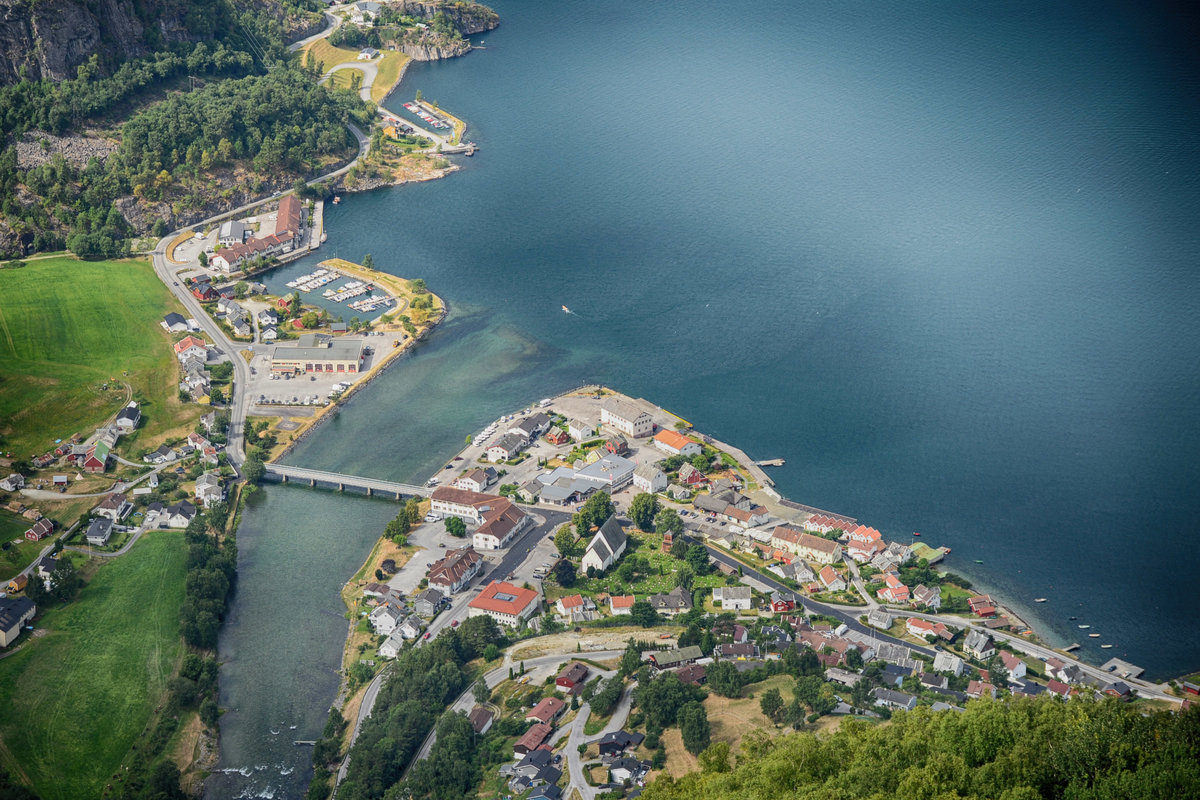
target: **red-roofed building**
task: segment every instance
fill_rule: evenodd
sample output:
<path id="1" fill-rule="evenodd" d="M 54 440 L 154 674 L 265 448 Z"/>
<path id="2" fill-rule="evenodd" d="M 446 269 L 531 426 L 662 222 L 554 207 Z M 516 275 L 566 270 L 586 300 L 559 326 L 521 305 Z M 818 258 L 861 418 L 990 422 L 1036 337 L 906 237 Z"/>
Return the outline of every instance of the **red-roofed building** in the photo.
<path id="1" fill-rule="evenodd" d="M 996 689 L 992 684 L 976 680 L 970 681 L 966 692 L 967 696 L 974 699 L 978 699 L 984 696 L 995 698 L 996 694 Z"/>
<path id="2" fill-rule="evenodd" d="M 493 581 L 475 598 L 468 604 L 468 617 L 486 615 L 490 616 L 500 624 L 512 627 L 518 626 L 520 620 L 528 619 L 537 612 L 540 598 L 536 591 L 518 587 L 503 581 Z"/>
<path id="3" fill-rule="evenodd" d="M 853 530 L 848 532 L 849 539 L 855 541 L 867 544 L 881 540 L 881 535 L 879 531 L 873 528 L 863 525 L 859 525 Z"/>
<path id="4" fill-rule="evenodd" d="M 1057 680 L 1052 679 L 1048 683 L 1047 687 L 1049 692 L 1058 696 L 1064 699 L 1068 698 L 1071 692 L 1070 688 L 1067 684 Z"/>
<path id="5" fill-rule="evenodd" d="M 534 724 L 514 745 L 514 752 L 517 758 L 522 757 L 531 751 L 539 748 L 547 739 L 552 731 L 552 727 L 547 724 L 538 722 Z"/>
<path id="6" fill-rule="evenodd" d="M 819 577 L 824 587 L 830 591 L 841 591 L 847 589 L 847 584 L 838 572 L 831 566 L 826 566 L 819 572 Z"/>
<path id="7" fill-rule="evenodd" d="M 578 692 L 582 687 L 586 681 L 590 671 L 587 666 L 579 662 L 572 662 L 556 677 L 555 684 L 560 688 L 568 692 L 573 693 Z"/>
<path id="8" fill-rule="evenodd" d="M 610 610 L 613 615 L 627 615 L 631 614 L 632 607 L 635 601 L 635 595 L 622 595 L 609 597 Z"/>
<path id="9" fill-rule="evenodd" d="M 999 655 L 1009 678 L 1016 679 L 1021 679 L 1027 674 L 1027 666 L 1024 661 L 1011 653 L 1001 650 Z"/>
<path id="10" fill-rule="evenodd" d="M 550 725 L 562 714 L 566 707 L 566 703 L 558 697 L 551 696 L 542 699 L 529 711 L 526 717 L 526 721 L 535 721 Z"/>
<path id="11" fill-rule="evenodd" d="M 909 618 L 906 623 L 906 629 L 912 635 L 923 639 L 928 636 L 935 636 L 942 639 L 948 640 L 952 638 L 952 634 L 944 624 L 931 622 L 918 618 Z"/>
<path id="12" fill-rule="evenodd" d="M 982 618 L 988 618 L 996 616 L 998 612 L 995 604 L 990 595 L 980 595 L 968 599 L 968 605 L 972 613 Z"/>
<path id="13" fill-rule="evenodd" d="M 893 573 L 887 573 L 884 579 L 885 583 L 885 587 L 877 592 L 877 596 L 882 600 L 886 602 L 897 603 L 907 603 L 910 596 L 910 589 Z"/>
<path id="14" fill-rule="evenodd" d="M 702 452 L 700 445 L 684 435 L 676 431 L 663 429 L 654 436 L 654 446 L 659 450 L 673 456 L 678 455 L 688 456 Z"/>
<path id="15" fill-rule="evenodd" d="M 877 539 L 869 542 L 864 542 L 853 538 L 846 546 L 846 554 L 859 563 L 866 563 L 874 559 L 876 555 L 886 549 L 886 546 L 882 540 Z"/>

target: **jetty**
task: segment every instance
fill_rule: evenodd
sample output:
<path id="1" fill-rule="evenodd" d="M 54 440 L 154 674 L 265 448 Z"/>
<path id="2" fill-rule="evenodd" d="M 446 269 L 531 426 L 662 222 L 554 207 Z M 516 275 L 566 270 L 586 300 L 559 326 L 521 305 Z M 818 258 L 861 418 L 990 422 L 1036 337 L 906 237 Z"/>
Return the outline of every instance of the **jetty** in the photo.
<path id="1" fill-rule="evenodd" d="M 785 463 L 785 459 L 781 458 L 776 458 L 772 459 L 760 460 L 755 462 L 756 465 L 762 467 L 774 467 L 783 466 Z"/>

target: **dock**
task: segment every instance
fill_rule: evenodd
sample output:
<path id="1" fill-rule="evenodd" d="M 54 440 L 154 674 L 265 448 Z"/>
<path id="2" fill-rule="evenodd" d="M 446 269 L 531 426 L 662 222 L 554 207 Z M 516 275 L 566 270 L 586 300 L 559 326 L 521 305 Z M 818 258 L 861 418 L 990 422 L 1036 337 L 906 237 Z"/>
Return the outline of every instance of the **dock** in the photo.
<path id="1" fill-rule="evenodd" d="M 781 458 L 762 460 L 755 462 L 757 466 L 764 467 L 776 467 L 785 465 L 785 459 Z"/>
<path id="2" fill-rule="evenodd" d="M 1112 658 L 1100 667 L 1107 672 L 1112 672 L 1126 679 L 1140 677 L 1144 671 L 1144 669 L 1124 660 L 1117 658 Z"/>
<path id="3" fill-rule="evenodd" d="M 1072 652 L 1080 648 L 1080 643 L 1073 643 L 1065 648 L 1063 648 L 1063 652 L 1068 653 Z"/>

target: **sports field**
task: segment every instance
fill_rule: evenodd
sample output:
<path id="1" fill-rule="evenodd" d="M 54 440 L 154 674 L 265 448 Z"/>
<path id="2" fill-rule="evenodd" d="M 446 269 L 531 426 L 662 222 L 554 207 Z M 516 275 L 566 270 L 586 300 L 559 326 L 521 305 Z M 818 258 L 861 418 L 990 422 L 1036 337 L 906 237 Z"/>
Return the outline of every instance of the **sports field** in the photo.
<path id="1" fill-rule="evenodd" d="M 36 627 L 49 629 L 47 635 L 29 642 L 13 656 L 0 661 L 0 762 L 11 774 L 25 777 L 44 800 L 99 797 L 162 699 L 182 647 L 177 616 L 184 596 L 186 552 L 181 531 L 162 531 L 144 536 L 128 554 L 103 565 L 72 604 L 47 611 Z"/>
<path id="2" fill-rule="evenodd" d="M 127 395 L 122 382 L 130 383 L 135 398 L 144 400 L 144 428 L 138 431 L 138 446 L 145 448 L 157 435 L 201 415 L 201 408 L 179 404 L 176 387 L 177 373 L 169 334 L 158 325 L 165 312 L 181 310 L 146 260 L 81 261 L 69 256 L 30 261 L 23 269 L 0 269 L 0 447 L 25 460 L 52 447 L 55 440 L 77 433 L 88 434 L 121 407 Z"/>

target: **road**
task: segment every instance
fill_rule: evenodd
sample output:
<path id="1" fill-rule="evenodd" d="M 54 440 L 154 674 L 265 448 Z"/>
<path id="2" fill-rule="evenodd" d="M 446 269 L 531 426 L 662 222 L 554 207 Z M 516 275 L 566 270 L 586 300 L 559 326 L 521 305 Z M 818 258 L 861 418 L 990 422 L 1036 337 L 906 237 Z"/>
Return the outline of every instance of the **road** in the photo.
<path id="1" fill-rule="evenodd" d="M 325 28 L 310 36 L 293 43 L 287 48 L 291 52 L 296 52 L 312 42 L 329 36 L 341 23 L 341 18 L 336 16 L 328 11 L 324 11 L 324 15 L 327 25 Z"/>
<path id="2" fill-rule="evenodd" d="M 347 62 L 336 65 L 325 72 L 321 79 L 322 83 L 329 79 L 335 72 L 346 70 L 358 70 L 362 72 L 364 77 L 359 90 L 360 97 L 365 101 L 371 101 L 371 89 L 378 73 L 378 64 L 370 61 L 359 61 L 355 62 Z"/>
<path id="3" fill-rule="evenodd" d="M 749 567 L 723 551 L 705 544 L 710 555 L 714 560 L 740 570 L 743 576 L 750 576 L 771 588 L 791 597 L 798 605 L 802 606 L 810 613 L 820 614 L 841 620 L 851 629 L 870 636 L 876 639 L 899 645 L 932 658 L 937 654 L 932 649 L 913 644 L 880 632 L 859 622 L 855 613 L 850 613 L 839 608 L 815 601 L 797 593 L 777 580 L 774 576 Z"/>
<path id="4" fill-rule="evenodd" d="M 89 547 L 67 546 L 62 549 L 70 551 L 84 553 L 90 556 L 102 558 L 114 558 L 123 555 L 129 551 L 145 531 L 144 526 L 139 526 L 135 531 L 133 536 L 120 548 L 116 551 L 110 552 L 98 552 Z"/>

